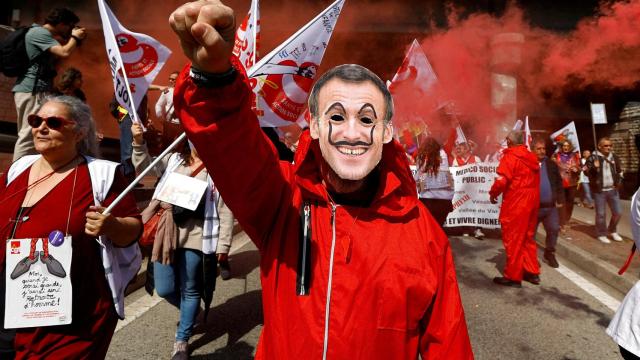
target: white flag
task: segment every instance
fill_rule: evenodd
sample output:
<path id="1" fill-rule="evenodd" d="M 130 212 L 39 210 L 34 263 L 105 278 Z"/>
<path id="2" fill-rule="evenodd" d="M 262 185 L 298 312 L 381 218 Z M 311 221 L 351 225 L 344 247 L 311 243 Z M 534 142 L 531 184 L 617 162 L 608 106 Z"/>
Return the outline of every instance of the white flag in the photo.
<path id="1" fill-rule="evenodd" d="M 297 121 L 301 117 L 306 105 L 307 99 L 332 33 L 345 0 L 337 0 L 283 43 L 259 61 L 247 74 L 257 98 L 258 116 L 261 126 L 285 126 Z"/>
<path id="2" fill-rule="evenodd" d="M 134 121 L 138 121 L 136 110 L 146 93 L 149 86 L 157 75 L 171 53 L 169 49 L 148 35 L 132 32 L 123 27 L 103 0 L 98 0 L 98 5 L 102 22 L 106 49 L 114 85 L 115 95 L 119 104 L 126 108 Z"/>
<path id="3" fill-rule="evenodd" d="M 591 103 L 591 108 L 592 118 L 593 124 L 607 124 L 607 118 L 605 108 L 605 104 L 601 103 Z"/>
<path id="4" fill-rule="evenodd" d="M 251 6 L 247 15 L 242 23 L 236 32 L 235 42 L 233 51 L 233 55 L 237 56 L 241 64 L 244 68 L 245 72 L 255 64 L 258 56 L 260 29 L 260 17 L 258 0 L 252 0 Z"/>
<path id="5" fill-rule="evenodd" d="M 568 140 L 573 144 L 574 152 L 577 151 L 579 155 L 581 152 L 575 124 L 573 121 L 559 130 L 553 133 L 550 137 L 554 144 L 558 144 L 564 140 Z"/>
<path id="6" fill-rule="evenodd" d="M 437 83 L 438 79 L 422 48 L 415 38 L 412 44 L 407 52 L 402 64 L 395 74 L 388 87 L 393 94 L 394 89 L 403 84 L 407 84 L 423 93 L 425 93 L 433 87 Z"/>

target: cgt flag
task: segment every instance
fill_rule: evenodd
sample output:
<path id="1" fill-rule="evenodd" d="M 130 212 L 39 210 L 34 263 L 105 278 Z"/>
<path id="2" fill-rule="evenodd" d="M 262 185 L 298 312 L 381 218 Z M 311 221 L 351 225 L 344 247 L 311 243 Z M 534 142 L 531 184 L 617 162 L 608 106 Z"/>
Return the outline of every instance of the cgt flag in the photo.
<path id="1" fill-rule="evenodd" d="M 258 117 L 262 127 L 274 127 L 290 125 L 295 122 L 301 117 L 306 106 L 306 101 L 334 28 L 345 0 L 337 0 L 283 43 L 263 58 L 253 67 L 247 73 L 250 83 L 257 97 Z"/>
<path id="2" fill-rule="evenodd" d="M 139 123 L 136 110 L 146 93 L 149 86 L 157 75 L 171 53 L 169 49 L 148 35 L 132 32 L 123 27 L 103 0 L 97 0 L 102 23 L 106 49 L 115 91 L 115 95 L 118 101 L 132 116 L 132 120 Z"/>
<path id="3" fill-rule="evenodd" d="M 258 56 L 260 33 L 260 21 L 259 4 L 258 0 L 252 0 L 251 6 L 247 15 L 242 23 L 236 32 L 235 42 L 234 46 L 233 53 L 239 60 L 241 64 L 244 68 L 245 72 L 255 64 Z"/>
<path id="4" fill-rule="evenodd" d="M 554 144 L 556 145 L 565 140 L 568 140 L 573 144 L 574 152 L 577 151 L 579 155 L 581 152 L 575 124 L 573 121 L 568 124 L 559 130 L 553 133 L 550 137 Z"/>

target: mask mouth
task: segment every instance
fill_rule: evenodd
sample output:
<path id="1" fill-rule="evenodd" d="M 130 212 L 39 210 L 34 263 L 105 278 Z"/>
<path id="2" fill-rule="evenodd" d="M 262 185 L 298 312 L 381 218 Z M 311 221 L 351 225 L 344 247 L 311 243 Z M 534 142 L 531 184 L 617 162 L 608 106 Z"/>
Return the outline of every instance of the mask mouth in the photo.
<path id="1" fill-rule="evenodd" d="M 356 147 L 350 146 L 338 145 L 334 147 L 338 150 L 337 151 L 344 155 L 349 156 L 355 157 L 360 156 L 364 154 L 368 151 L 369 147 Z"/>

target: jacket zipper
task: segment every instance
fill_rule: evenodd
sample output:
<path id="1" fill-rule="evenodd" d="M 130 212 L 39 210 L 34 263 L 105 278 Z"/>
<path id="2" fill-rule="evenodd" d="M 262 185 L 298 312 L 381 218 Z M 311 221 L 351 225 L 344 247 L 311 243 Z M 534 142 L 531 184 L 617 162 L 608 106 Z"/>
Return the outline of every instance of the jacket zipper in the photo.
<path id="1" fill-rule="evenodd" d="M 306 277 L 306 272 L 305 274 L 307 258 L 306 260 L 307 248 L 307 240 L 309 228 L 310 214 L 310 208 L 309 204 L 304 204 L 304 225 L 303 234 L 302 255 L 301 278 L 301 283 L 299 295 L 306 295 L 306 282 L 305 284 Z"/>
<path id="2" fill-rule="evenodd" d="M 332 286 L 333 265 L 334 261 L 334 257 L 336 238 L 336 230 L 335 226 L 336 222 L 336 205 L 332 203 L 331 206 L 331 216 L 332 236 L 331 249 L 329 269 L 329 273 L 327 289 L 327 296 L 325 310 L 325 324 L 324 333 L 323 356 L 323 360 L 327 360 L 328 342 L 329 321 L 330 309 L 330 302 Z"/>

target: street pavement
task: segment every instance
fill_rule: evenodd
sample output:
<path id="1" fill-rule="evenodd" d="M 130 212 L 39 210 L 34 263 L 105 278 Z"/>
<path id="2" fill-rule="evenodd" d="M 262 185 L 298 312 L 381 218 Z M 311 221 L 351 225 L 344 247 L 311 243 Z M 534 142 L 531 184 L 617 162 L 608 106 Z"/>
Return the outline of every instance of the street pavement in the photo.
<path id="1" fill-rule="evenodd" d="M 492 278 L 500 273 L 504 263 L 504 253 L 500 240 L 494 237 L 482 241 L 467 237 L 449 237 L 453 250 L 461 293 L 472 343 L 476 359 L 555 359 L 562 360 L 585 359 L 619 359 L 617 346 L 604 332 L 613 314 L 613 309 L 624 295 L 574 266 L 566 259 L 560 258 L 561 272 L 542 263 L 542 284 L 538 287 L 525 282 L 522 289 L 503 287 L 492 284 Z M 251 359 L 262 327 L 259 275 L 258 269 L 259 259 L 257 251 L 242 232 L 234 238 L 231 260 L 234 279 L 218 282 L 214 302 L 206 324 L 201 322 L 191 340 L 192 359 Z M 171 351 L 179 312 L 166 302 L 139 290 L 127 297 L 128 323 L 116 330 L 107 359 L 168 359 Z M 575 277 L 585 280 L 580 284 L 576 283 Z M 585 283 L 600 291 L 585 291 L 591 289 Z"/>

